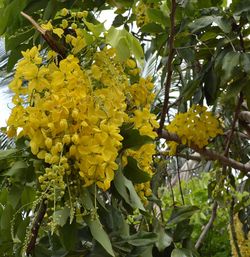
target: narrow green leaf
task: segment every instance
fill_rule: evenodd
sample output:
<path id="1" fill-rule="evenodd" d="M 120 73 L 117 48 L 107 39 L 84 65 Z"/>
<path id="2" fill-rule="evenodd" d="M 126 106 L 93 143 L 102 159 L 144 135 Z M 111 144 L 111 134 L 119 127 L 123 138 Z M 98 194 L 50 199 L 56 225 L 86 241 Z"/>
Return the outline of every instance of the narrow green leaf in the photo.
<path id="1" fill-rule="evenodd" d="M 202 17 L 198 19 L 197 19 L 189 25 L 189 29 L 190 28 L 192 32 L 195 32 L 203 28 L 208 26 L 213 23 L 214 19 L 214 17 L 212 16 L 204 16 Z"/>
<path id="2" fill-rule="evenodd" d="M 190 218 L 193 214 L 199 210 L 199 208 L 195 206 L 182 206 L 180 207 L 174 207 L 174 208 L 169 219 L 167 223 L 169 225 L 176 224 L 180 222 Z"/>
<path id="3" fill-rule="evenodd" d="M 205 74 L 204 79 L 204 92 L 206 100 L 208 105 L 212 105 L 216 99 L 217 96 L 218 84 L 219 81 L 213 68 L 212 66 L 210 70 Z"/>
<path id="4" fill-rule="evenodd" d="M 115 256 L 115 255 L 112 248 L 111 242 L 107 234 L 103 228 L 101 223 L 99 219 L 95 219 L 93 220 L 89 217 L 85 219 L 85 220 L 90 229 L 91 233 L 96 241 L 98 241 L 103 247 L 111 256 Z"/>
<path id="5" fill-rule="evenodd" d="M 134 235 L 125 238 L 126 242 L 127 242 L 132 245 L 138 247 L 151 245 L 157 242 L 158 236 L 156 233 L 152 232 L 140 231 L 140 232 Z"/>
<path id="6" fill-rule="evenodd" d="M 131 181 L 126 178 L 123 174 L 121 170 L 118 170 L 116 173 L 114 180 L 114 184 L 116 189 L 118 192 L 123 198 L 132 208 L 137 209 L 137 208 L 145 211 L 144 207 L 139 197 L 136 192 L 134 187 Z"/>

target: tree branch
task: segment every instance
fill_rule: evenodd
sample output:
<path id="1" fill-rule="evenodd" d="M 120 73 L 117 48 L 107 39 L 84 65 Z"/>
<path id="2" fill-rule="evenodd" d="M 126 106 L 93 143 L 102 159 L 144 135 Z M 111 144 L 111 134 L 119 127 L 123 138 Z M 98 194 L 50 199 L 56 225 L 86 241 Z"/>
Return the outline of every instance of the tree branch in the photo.
<path id="1" fill-rule="evenodd" d="M 26 254 L 28 257 L 30 253 L 31 254 L 35 247 L 36 241 L 40 226 L 46 212 L 47 206 L 45 202 L 47 201 L 44 198 L 41 202 L 34 221 L 32 225 L 31 232 L 31 236 L 28 243 L 26 250 Z"/>
<path id="2" fill-rule="evenodd" d="M 199 147 L 192 143 L 188 146 L 192 149 L 199 153 L 205 158 L 203 159 L 209 160 L 218 161 L 222 164 L 244 172 L 250 172 L 250 164 L 245 164 L 238 162 L 233 159 L 226 157 L 223 155 L 221 155 L 214 151 L 204 148 L 200 149 Z M 174 141 L 180 144 L 181 144 L 181 139 L 175 134 L 169 132 L 165 130 L 163 130 L 159 136 L 161 138 L 163 138 L 167 140 L 168 141 Z"/>
<path id="3" fill-rule="evenodd" d="M 176 0 L 172 0 L 171 10 L 170 19 L 171 26 L 170 27 L 169 43 L 168 48 L 169 46 L 169 52 L 167 64 L 167 79 L 165 85 L 164 103 L 163 105 L 160 122 L 159 131 L 159 133 L 160 135 L 163 128 L 167 112 L 168 109 L 169 97 L 171 82 L 172 74 L 173 70 L 172 67 L 172 63 L 174 56 L 174 45 L 175 25 L 175 16 L 177 4 L 176 5 Z"/>
<path id="4" fill-rule="evenodd" d="M 197 241 L 195 245 L 195 249 L 199 249 L 199 248 L 204 240 L 209 230 L 213 224 L 214 220 L 215 220 L 217 211 L 218 205 L 217 201 L 215 201 L 212 208 L 212 213 L 208 223 L 206 225 Z"/>
<path id="5" fill-rule="evenodd" d="M 21 12 L 21 15 L 29 21 L 42 36 L 46 42 L 47 42 L 51 49 L 57 53 L 63 58 L 67 57 L 66 56 L 67 51 L 66 47 L 62 44 L 52 35 L 50 31 L 44 29 L 30 16 L 23 12 Z"/>

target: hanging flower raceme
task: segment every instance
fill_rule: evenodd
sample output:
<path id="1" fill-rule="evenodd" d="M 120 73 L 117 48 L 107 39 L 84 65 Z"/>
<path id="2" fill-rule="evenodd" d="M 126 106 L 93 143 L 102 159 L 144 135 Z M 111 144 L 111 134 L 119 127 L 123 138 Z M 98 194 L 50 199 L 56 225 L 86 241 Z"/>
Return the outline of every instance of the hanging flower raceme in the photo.
<path id="1" fill-rule="evenodd" d="M 55 52 L 51 51 L 41 53 L 40 48 L 35 46 L 23 53 L 23 58 L 18 64 L 14 79 L 9 86 L 15 94 L 13 98 L 14 107 L 8 121 L 8 132 L 10 136 L 14 136 L 17 129 L 22 128 L 19 137 L 23 136 L 29 138 L 31 152 L 45 163 L 45 168 L 39 178 L 42 190 L 51 190 L 51 196 L 55 188 L 59 191 L 59 195 L 63 196 L 66 185 L 66 179 L 80 179 L 85 187 L 95 183 L 100 188 L 104 190 L 108 189 L 118 167 L 117 158 L 121 151 L 124 138 L 121 134 L 120 128 L 124 123 L 131 124 L 132 128 L 137 129 L 141 135 L 146 135 L 152 138 L 156 137 L 154 129 L 158 126 L 155 115 L 151 114 L 149 109 L 154 97 L 152 92 L 153 86 L 150 78 L 139 78 L 138 74 L 131 74 L 138 77 L 138 81 L 130 84 L 131 69 L 139 71 L 135 62 L 132 58 L 122 63 L 117 57 L 116 50 L 107 46 L 100 51 L 97 44 L 90 45 L 96 50 L 90 56 L 82 55 L 75 57 L 87 44 L 79 42 L 87 42 L 85 30 L 74 26 L 74 35 L 65 34 L 63 30 L 68 26 L 69 21 L 62 19 L 61 29 L 53 26 L 51 22 L 47 23 L 44 28 L 50 30 L 60 38 L 64 38 L 72 47 L 66 58 L 58 61 Z M 155 145 L 144 146 L 136 152 L 131 153 L 145 171 L 152 175 L 151 163 Z M 86 13 L 76 14 L 70 14 L 82 19 L 86 18 Z M 66 10 L 62 10 L 62 16 L 70 15 Z M 138 159 L 148 155 L 144 161 Z M 145 151 L 150 147 L 150 152 Z M 150 195 L 148 189 L 146 195 Z"/>

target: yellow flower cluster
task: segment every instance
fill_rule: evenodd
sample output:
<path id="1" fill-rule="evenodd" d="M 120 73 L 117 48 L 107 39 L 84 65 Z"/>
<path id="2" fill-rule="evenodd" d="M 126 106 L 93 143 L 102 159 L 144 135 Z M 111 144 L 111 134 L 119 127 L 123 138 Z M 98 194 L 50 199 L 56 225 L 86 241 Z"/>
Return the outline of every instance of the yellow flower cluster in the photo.
<path id="1" fill-rule="evenodd" d="M 237 215 L 235 215 L 234 218 L 235 227 L 235 231 L 237 236 L 237 242 L 239 246 L 242 257 L 246 257 L 250 256 L 250 235 L 249 231 L 246 239 L 245 237 L 242 228 L 242 224 Z M 231 232 L 230 233 L 230 240 L 232 251 L 232 255 L 233 257 L 237 257 L 238 255 L 235 249 L 234 242 L 233 244 Z"/>
<path id="2" fill-rule="evenodd" d="M 176 134 L 180 137 L 182 144 L 186 144 L 190 145 L 192 143 L 201 148 L 205 146 L 209 143 L 209 140 L 213 138 L 219 134 L 223 133 L 222 129 L 219 127 L 219 123 L 217 119 L 213 116 L 211 112 L 207 111 L 207 107 L 203 106 L 196 105 L 191 107 L 186 113 L 178 113 L 173 120 L 166 128 L 168 131 Z M 175 142 L 169 142 L 168 145 L 170 149 L 169 155 L 174 155 L 176 152 L 176 148 L 178 144 Z"/>
<path id="3" fill-rule="evenodd" d="M 133 123 L 135 128 L 138 129 L 141 135 L 146 135 L 155 139 L 158 134 L 153 129 L 158 128 L 159 124 L 156 120 L 156 116 L 150 112 L 150 107 L 153 101 L 155 96 L 152 92 L 153 84 L 150 77 L 146 78 L 140 78 L 138 83 L 135 83 L 130 86 L 128 90 L 129 94 L 129 102 L 131 107 L 132 107 L 131 111 L 132 115 L 129 122 Z"/>
<path id="4" fill-rule="evenodd" d="M 155 8 L 159 7 L 159 3 L 146 3 L 145 1 L 141 0 L 140 0 L 136 6 L 135 8 L 136 22 L 136 23 L 138 27 L 142 27 L 144 25 L 148 24 L 150 21 L 150 17 L 149 19 L 148 12 L 147 14 L 149 8 Z"/>
<path id="5" fill-rule="evenodd" d="M 119 128 L 128 118 L 126 113 L 125 90 L 128 86 L 128 80 L 122 71 L 122 67 L 115 59 L 115 51 L 111 49 L 105 49 L 95 54 L 93 58 L 93 63 L 89 70 L 82 69 L 77 58 L 72 55 L 61 61 L 57 67 L 53 62 L 47 65 L 41 64 L 42 60 L 39 54 L 39 48 L 34 47 L 23 54 L 24 58 L 18 65 L 14 80 L 10 83 L 10 87 L 16 94 L 13 99 L 15 104 L 8 122 L 11 129 L 23 128 L 21 135 L 26 136 L 30 139 L 30 145 L 32 153 L 52 166 L 60 167 L 61 174 L 78 172 L 83 179 L 86 186 L 96 182 L 99 187 L 105 190 L 109 188 L 117 166 L 115 161 L 121 146 L 122 137 Z M 47 168 L 46 177 L 42 177 L 40 181 L 55 179 L 47 175 L 53 172 Z M 94 66 L 101 71 L 97 82 L 96 75 L 92 71 Z"/>

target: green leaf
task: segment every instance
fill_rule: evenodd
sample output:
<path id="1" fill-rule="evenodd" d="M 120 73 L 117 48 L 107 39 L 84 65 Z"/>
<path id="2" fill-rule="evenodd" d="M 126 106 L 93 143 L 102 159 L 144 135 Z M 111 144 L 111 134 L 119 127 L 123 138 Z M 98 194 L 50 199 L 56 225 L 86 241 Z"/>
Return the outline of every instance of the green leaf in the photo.
<path id="1" fill-rule="evenodd" d="M 232 0 L 231 8 L 234 14 L 237 15 L 241 15 L 241 13 L 250 11 L 250 9 L 249 0 L 234 0 L 233 2 Z"/>
<path id="2" fill-rule="evenodd" d="M 171 237 L 166 233 L 164 228 L 161 226 L 157 231 L 158 238 L 157 239 L 156 245 L 159 251 L 160 252 L 164 251 L 165 248 L 171 245 L 172 241 L 173 241 L 172 237 Z"/>
<path id="3" fill-rule="evenodd" d="M 229 52 L 224 56 L 222 65 L 222 69 L 224 72 L 224 80 L 227 81 L 230 79 L 233 71 L 240 63 L 240 59 L 241 53 L 235 52 Z"/>
<path id="4" fill-rule="evenodd" d="M 120 38 L 116 47 L 117 53 L 120 60 L 120 61 L 124 61 L 128 59 L 130 56 L 129 42 L 128 41 L 126 37 L 121 37 L 123 38 Z"/>
<path id="5" fill-rule="evenodd" d="M 126 56 L 127 59 L 130 55 L 134 55 L 135 57 L 138 61 L 142 61 L 144 57 L 143 51 L 139 41 L 131 34 L 127 31 L 125 29 L 119 30 L 113 27 L 111 27 L 107 32 L 106 38 L 106 42 L 112 46 L 113 47 L 117 49 L 117 53 L 119 58 L 123 61 Z M 121 43 L 123 47 L 120 46 Z"/>
<path id="6" fill-rule="evenodd" d="M 139 197 L 136 192 L 134 187 L 131 181 L 126 178 L 123 174 L 121 170 L 118 170 L 116 173 L 114 180 L 114 184 L 116 189 L 118 192 L 123 198 L 133 209 L 137 209 L 137 208 L 145 211 L 144 207 Z"/>
<path id="7" fill-rule="evenodd" d="M 166 17 L 165 17 L 163 12 L 159 9 L 147 8 L 146 12 L 147 12 L 148 17 L 150 21 L 158 23 L 164 25 L 162 26 L 166 26 Z"/>
<path id="8" fill-rule="evenodd" d="M 173 235 L 173 241 L 175 242 L 179 242 L 183 240 L 187 240 L 191 238 L 191 235 L 193 231 L 193 225 L 189 224 L 190 223 L 189 219 L 186 219 L 185 221 L 179 222 L 175 228 Z"/>
<path id="9" fill-rule="evenodd" d="M 120 14 L 118 14 L 115 18 L 112 24 L 114 27 L 119 27 L 124 24 L 124 23 L 127 19 L 127 17 L 123 16 Z"/>
<path id="10" fill-rule="evenodd" d="M 171 254 L 171 257 L 195 257 L 195 256 L 192 252 L 192 251 L 187 249 L 181 248 L 183 249 L 174 249 Z"/>
<path id="11" fill-rule="evenodd" d="M 101 223 L 99 219 L 94 219 L 94 220 L 90 217 L 89 217 L 85 219 L 85 220 L 90 229 L 91 233 L 96 241 L 98 241 L 103 247 L 111 256 L 115 256 L 115 255 L 112 248 L 111 242 L 107 234 L 103 228 Z"/>
<path id="12" fill-rule="evenodd" d="M 23 32 L 24 31 L 15 33 L 17 34 L 12 35 L 9 37 L 5 37 L 5 43 L 6 51 L 11 50 L 13 50 L 18 46 L 23 43 L 27 40 L 31 38 L 32 35 L 33 37 L 34 32 L 35 32 L 33 28 L 30 29 Z"/>
<path id="13" fill-rule="evenodd" d="M 13 0 L 15 1 L 11 1 L 6 7 L 0 9 L 0 13 L 1 17 L 0 22 L 0 35 L 1 35 L 5 32 L 9 25 L 13 27 L 12 28 L 16 26 L 16 24 L 20 18 L 20 13 L 25 7 L 27 3 L 27 0 Z"/>
<path id="14" fill-rule="evenodd" d="M 231 30 L 231 25 L 229 21 L 225 18 L 220 16 L 216 17 L 214 17 L 214 21 L 213 22 L 225 33 L 229 33 Z"/>
<path id="15" fill-rule="evenodd" d="M 21 198 L 23 190 L 23 187 L 19 186 L 16 186 L 15 184 L 11 187 L 8 197 L 8 201 L 6 202 L 10 203 L 13 208 L 17 208 L 16 207 L 19 202 L 19 201 Z"/>
<path id="16" fill-rule="evenodd" d="M 164 31 L 161 25 L 154 23 L 148 23 L 146 24 L 141 27 L 141 31 L 144 33 L 160 33 Z"/>
<path id="17" fill-rule="evenodd" d="M 24 187 L 21 197 L 21 204 L 24 205 L 30 204 L 35 201 L 36 197 L 36 191 L 33 187 L 29 187 L 27 186 L 25 187 Z"/>
<path id="18" fill-rule="evenodd" d="M 205 73 L 204 80 L 204 92 L 206 100 L 208 105 L 212 105 L 216 99 L 217 97 L 218 81 L 218 79 L 214 70 L 212 66 L 206 74 Z"/>
<path id="19" fill-rule="evenodd" d="M 71 250 L 75 250 L 76 245 L 78 237 L 77 236 L 77 226 L 75 222 L 74 222 L 71 224 L 70 225 L 68 221 L 64 226 L 59 228 L 59 232 L 60 240 L 65 249 L 70 251 Z"/>
<path id="20" fill-rule="evenodd" d="M 60 226 L 63 227 L 66 223 L 70 215 L 70 210 L 69 208 L 65 206 L 62 210 L 58 210 L 53 213 L 53 221 Z"/>
<path id="21" fill-rule="evenodd" d="M 2 230 L 9 230 L 11 225 L 11 221 L 13 217 L 14 211 L 11 205 L 9 204 L 7 204 L 4 208 L 2 212 L 1 218 L 0 221 L 0 226 Z"/>
<path id="22" fill-rule="evenodd" d="M 249 85 L 247 86 L 245 86 L 243 90 L 244 96 L 246 97 L 248 109 L 250 109 L 250 89 Z"/>
<path id="23" fill-rule="evenodd" d="M 140 231 L 140 232 L 134 235 L 125 238 L 126 242 L 127 242 L 132 245 L 138 247 L 151 245 L 157 242 L 158 236 L 156 233 L 152 232 Z"/>
<path id="24" fill-rule="evenodd" d="M 243 69 L 246 73 L 249 73 L 250 71 L 250 53 L 241 53 L 240 56 L 240 63 Z"/>
<path id="25" fill-rule="evenodd" d="M 192 49 L 188 49 L 182 48 L 184 49 L 178 49 L 178 52 L 179 56 L 188 62 L 193 62 L 195 59 L 195 51 Z"/>
<path id="26" fill-rule="evenodd" d="M 16 149 L 10 149 L 6 150 L 0 150 L 0 160 L 3 160 L 12 156 L 18 152 L 18 150 Z"/>
<path id="27" fill-rule="evenodd" d="M 168 225 L 176 224 L 185 220 L 190 219 L 191 216 L 199 210 L 199 208 L 195 206 L 182 206 L 180 207 L 174 207 L 174 208 L 168 221 L 167 222 Z"/>
<path id="28" fill-rule="evenodd" d="M 123 146 L 123 149 L 131 148 L 135 150 L 139 149 L 141 146 L 147 143 L 152 143 L 153 141 L 151 137 L 145 136 L 140 135 L 139 131 L 136 129 L 132 129 L 128 128 L 132 125 L 128 124 L 130 125 L 124 125 L 121 129 L 121 134 L 123 137 L 124 138 L 122 142 Z"/>
<path id="29" fill-rule="evenodd" d="M 192 32 L 195 32 L 203 28 L 208 26 L 213 23 L 214 19 L 214 17 L 212 16 L 204 16 L 202 17 L 198 19 L 197 19 L 189 25 L 189 29 L 190 28 Z"/>
<path id="30" fill-rule="evenodd" d="M 185 100 L 189 100 L 193 95 L 196 90 L 200 85 L 201 81 L 200 79 L 195 79 L 197 80 L 192 80 L 188 82 L 188 83 L 184 89 L 182 93 L 181 91 L 181 95 Z"/>
<path id="31" fill-rule="evenodd" d="M 134 183 L 143 183 L 149 181 L 150 181 L 151 177 L 150 175 L 139 168 L 138 165 L 137 161 L 133 158 L 129 156 L 127 159 L 128 162 L 123 171 L 125 176 Z"/>
<path id="32" fill-rule="evenodd" d="M 29 225 L 30 221 L 30 217 L 26 217 L 23 221 L 19 223 L 17 228 L 16 235 L 18 239 L 22 242 L 25 240 L 27 226 Z"/>
<path id="33" fill-rule="evenodd" d="M 16 161 L 13 165 L 8 171 L 4 172 L 4 175 L 7 176 L 13 176 L 18 175 L 28 168 L 27 164 L 23 161 Z"/>
<path id="34" fill-rule="evenodd" d="M 96 25 L 92 23 L 85 21 L 84 22 L 85 24 L 89 30 L 93 33 L 95 37 L 99 37 L 100 34 L 105 31 L 105 29 L 104 24 L 100 23 Z"/>

